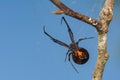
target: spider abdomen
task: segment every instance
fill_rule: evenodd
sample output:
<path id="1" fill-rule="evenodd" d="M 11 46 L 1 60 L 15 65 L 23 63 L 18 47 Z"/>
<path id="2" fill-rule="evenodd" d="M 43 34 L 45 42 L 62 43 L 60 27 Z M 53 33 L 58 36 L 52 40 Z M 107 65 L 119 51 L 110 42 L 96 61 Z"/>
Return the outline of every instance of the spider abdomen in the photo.
<path id="1" fill-rule="evenodd" d="M 78 64 L 85 64 L 88 60 L 89 58 L 89 54 L 87 50 L 83 48 L 79 48 L 79 51 L 75 53 L 72 54 L 73 61 Z"/>

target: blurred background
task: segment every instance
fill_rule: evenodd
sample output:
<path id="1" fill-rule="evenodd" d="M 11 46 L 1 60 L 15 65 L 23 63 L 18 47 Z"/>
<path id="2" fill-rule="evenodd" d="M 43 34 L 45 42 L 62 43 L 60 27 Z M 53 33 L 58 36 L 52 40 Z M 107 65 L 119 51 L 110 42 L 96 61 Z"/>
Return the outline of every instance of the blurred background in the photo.
<path id="1" fill-rule="evenodd" d="M 89 25 L 80 21 L 65 15 L 57 15 L 52 14 L 52 11 L 59 9 L 49 1 L 51 0 L 0 0 L 0 80 L 74 80 L 88 80 L 92 79 L 93 70 L 94 70 L 97 57 L 98 53 L 97 52 L 97 33 L 95 29 Z M 105 67 L 104 73 L 103 76 L 103 80 L 109 80 L 120 79 L 120 60 L 120 25 L 120 0 L 115 0 L 114 15 L 114 17 L 110 25 L 108 35 L 107 49 L 110 55 L 110 57 Z M 71 44 L 68 34 L 66 26 L 63 22 L 63 24 L 60 23 L 61 19 L 62 16 L 64 16 L 68 22 L 74 34 L 75 38 L 75 40 L 79 39 L 81 37 L 93 37 L 95 38 L 91 39 L 80 42 L 79 46 L 85 48 L 89 51 L 90 57 L 89 61 L 86 64 L 82 65 L 78 65 L 73 62 L 74 66 L 76 67 L 79 72 L 79 74 L 78 75 L 68 61 L 64 61 L 67 50 L 67 49 L 59 45 L 52 42 L 43 32 L 43 26 L 46 26 L 46 31 L 53 36 L 58 39 L 68 44 Z M 63 2 L 68 6 L 74 10 L 81 13 L 91 17 L 94 18 L 99 19 L 99 13 L 103 6 L 105 0 L 60 0 Z"/>

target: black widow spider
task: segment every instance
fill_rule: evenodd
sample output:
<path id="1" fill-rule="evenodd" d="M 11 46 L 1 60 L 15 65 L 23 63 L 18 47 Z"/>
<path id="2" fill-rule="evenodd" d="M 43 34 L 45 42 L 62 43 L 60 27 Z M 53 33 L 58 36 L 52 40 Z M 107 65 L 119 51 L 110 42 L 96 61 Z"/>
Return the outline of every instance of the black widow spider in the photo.
<path id="1" fill-rule="evenodd" d="M 78 46 L 79 42 L 86 39 L 90 39 L 94 37 L 83 38 L 77 39 L 79 40 L 75 42 L 74 37 L 72 31 L 69 26 L 65 18 L 63 17 L 62 16 L 61 24 L 63 19 L 64 21 L 65 22 L 68 29 L 68 34 L 69 32 L 70 39 L 72 43 L 69 45 L 61 41 L 54 38 L 49 34 L 45 31 L 45 25 L 43 28 L 45 34 L 49 37 L 50 37 L 51 40 L 56 43 L 67 48 L 68 48 L 68 50 L 66 54 L 65 60 L 65 62 L 68 56 L 68 60 L 71 64 L 73 68 L 74 68 L 77 73 L 78 73 L 77 69 L 75 68 L 71 61 L 70 56 L 72 56 L 73 61 L 78 64 L 84 64 L 88 61 L 89 57 L 89 55 L 88 51 L 84 48 Z"/>

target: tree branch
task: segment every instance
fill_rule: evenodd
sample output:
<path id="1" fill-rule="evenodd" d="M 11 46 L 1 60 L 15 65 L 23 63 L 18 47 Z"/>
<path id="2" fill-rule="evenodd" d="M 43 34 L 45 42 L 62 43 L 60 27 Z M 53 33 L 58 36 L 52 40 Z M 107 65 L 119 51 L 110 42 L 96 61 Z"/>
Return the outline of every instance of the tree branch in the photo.
<path id="1" fill-rule="evenodd" d="M 93 79 L 91 80 L 102 80 L 103 70 L 104 72 L 105 65 L 109 57 L 109 54 L 108 54 L 106 45 L 107 41 L 107 35 L 110 21 L 112 20 L 113 16 L 113 12 L 112 12 L 114 4 L 114 0 L 106 0 L 106 1 L 103 8 L 100 13 L 100 20 L 102 24 L 102 26 L 103 27 L 99 28 L 98 33 L 98 56 L 95 69 L 93 75 Z"/>
<path id="2" fill-rule="evenodd" d="M 109 57 L 109 55 L 107 51 L 107 47 L 106 45 L 107 41 L 107 37 L 109 25 L 113 17 L 113 12 L 114 0 L 106 0 L 102 10 L 101 9 L 100 16 L 100 20 L 94 19 L 90 17 L 74 11 L 61 2 L 59 1 L 61 0 L 49 0 L 57 6 L 60 10 L 55 11 L 54 13 L 57 14 L 63 14 L 63 13 L 67 15 L 82 21 L 89 24 L 93 26 L 97 29 L 98 33 L 98 56 L 95 68 L 93 75 L 92 80 L 102 80 L 103 70 L 104 72 L 105 65 Z"/>
<path id="3" fill-rule="evenodd" d="M 89 24 L 95 27 L 101 27 L 101 22 L 100 21 L 85 15 L 79 13 L 74 11 L 74 10 L 71 9 L 61 2 L 59 1 L 61 0 L 51 0 L 51 2 L 55 4 L 60 10 L 58 10 L 52 13 L 58 14 L 62 14 L 63 13 L 69 16 L 77 19 Z"/>

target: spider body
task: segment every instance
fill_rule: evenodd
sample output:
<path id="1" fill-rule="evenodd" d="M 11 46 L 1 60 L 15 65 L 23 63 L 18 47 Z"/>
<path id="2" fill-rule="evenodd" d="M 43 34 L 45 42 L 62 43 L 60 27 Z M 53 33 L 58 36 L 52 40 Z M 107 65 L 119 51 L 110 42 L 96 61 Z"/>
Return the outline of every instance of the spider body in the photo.
<path id="1" fill-rule="evenodd" d="M 80 64 L 84 64 L 88 61 L 89 57 L 89 55 L 88 51 L 84 48 L 79 48 L 79 49 L 75 54 L 73 51 L 72 56 L 72 58 L 75 63 Z"/>
<path id="2" fill-rule="evenodd" d="M 79 40 L 77 41 L 74 40 L 74 36 L 71 29 L 68 24 L 65 18 L 63 16 L 61 21 L 62 23 L 62 20 L 65 22 L 68 29 L 69 37 L 70 35 L 71 44 L 69 45 L 61 41 L 54 38 L 49 34 L 45 31 L 45 27 L 43 27 L 44 33 L 54 42 L 58 44 L 67 48 L 68 48 L 68 50 L 66 54 L 65 60 L 65 62 L 68 56 L 68 60 L 76 71 L 77 72 L 78 72 L 76 68 L 74 66 L 71 61 L 71 55 L 73 60 L 76 64 L 84 64 L 88 61 L 89 57 L 89 53 L 88 52 L 85 48 L 81 48 L 78 46 L 80 41 L 87 39 L 90 39 L 94 37 L 84 38 L 77 39 Z"/>
<path id="3" fill-rule="evenodd" d="M 69 49 L 66 55 L 66 57 L 67 59 L 67 55 L 68 55 L 68 59 L 70 62 L 70 56 L 72 56 L 72 60 L 77 64 L 84 64 L 88 61 L 89 57 L 89 55 L 88 51 L 84 48 L 81 48 L 77 45 L 79 44 L 73 43 L 71 43 L 69 47 Z M 66 59 L 65 59 L 65 60 L 66 60 Z"/>

